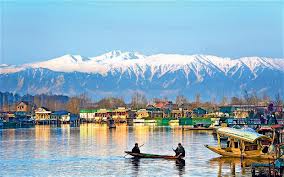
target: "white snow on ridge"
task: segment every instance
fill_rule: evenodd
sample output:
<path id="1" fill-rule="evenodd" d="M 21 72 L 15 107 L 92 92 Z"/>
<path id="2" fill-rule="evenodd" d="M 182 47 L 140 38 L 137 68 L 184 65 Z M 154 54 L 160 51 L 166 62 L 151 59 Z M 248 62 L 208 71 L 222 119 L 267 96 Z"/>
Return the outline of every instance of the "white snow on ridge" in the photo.
<path id="1" fill-rule="evenodd" d="M 248 67 L 254 75 L 259 69 L 267 68 L 284 72 L 284 58 L 272 59 L 274 58 L 254 57 L 245 57 L 237 59 L 225 58 L 209 55 L 190 55 L 168 54 L 159 54 L 148 56 L 146 56 L 136 52 L 131 52 L 114 51 L 95 57 L 88 58 L 77 55 L 66 55 L 53 59 L 41 62 L 37 62 L 18 66 L 10 66 L 1 64 L 0 69 L 0 74 L 19 72 L 20 71 L 29 68 L 46 68 L 54 71 L 63 72 L 75 72 L 98 73 L 104 75 L 109 72 L 113 73 L 118 71 L 122 73 L 127 72 L 133 72 L 137 76 L 143 76 L 147 69 L 150 69 L 152 76 L 158 72 L 159 77 L 169 72 L 174 72 L 178 70 L 183 70 L 187 76 L 192 70 L 196 75 L 200 75 L 204 71 L 211 75 L 214 72 L 221 72 L 227 75 L 229 71 L 231 75 L 241 67 Z"/>

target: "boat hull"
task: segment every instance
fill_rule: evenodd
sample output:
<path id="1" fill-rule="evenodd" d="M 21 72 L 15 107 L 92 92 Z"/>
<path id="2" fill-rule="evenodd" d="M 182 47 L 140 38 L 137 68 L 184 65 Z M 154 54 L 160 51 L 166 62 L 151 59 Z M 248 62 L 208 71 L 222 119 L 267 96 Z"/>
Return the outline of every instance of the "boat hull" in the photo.
<path id="1" fill-rule="evenodd" d="M 154 154 L 138 153 L 133 153 L 130 151 L 125 151 L 125 153 L 130 155 L 134 157 L 141 158 L 153 158 L 168 159 L 182 159 L 182 158 L 177 156 L 161 155 Z"/>
<path id="2" fill-rule="evenodd" d="M 258 153 L 251 153 L 253 154 L 245 153 L 236 152 L 232 151 L 234 152 L 227 151 L 224 149 L 217 147 L 216 147 L 205 145 L 205 147 L 218 154 L 225 157 L 235 157 L 242 158 L 240 157 L 244 158 L 257 159 L 274 159 L 275 157 L 275 155 L 273 154 L 265 154 L 260 152 Z"/>

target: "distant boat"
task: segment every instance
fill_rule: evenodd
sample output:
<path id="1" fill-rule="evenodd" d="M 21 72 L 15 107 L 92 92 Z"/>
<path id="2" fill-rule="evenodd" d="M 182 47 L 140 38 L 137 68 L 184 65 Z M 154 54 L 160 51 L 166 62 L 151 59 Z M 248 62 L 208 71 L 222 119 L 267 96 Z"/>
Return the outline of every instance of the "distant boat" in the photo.
<path id="1" fill-rule="evenodd" d="M 108 125 L 110 129 L 112 128 L 116 128 L 115 121 L 113 119 L 109 119 L 108 121 Z"/>
<path id="2" fill-rule="evenodd" d="M 184 130 L 213 130 L 213 128 L 210 123 L 205 122 L 202 122 L 198 123 L 195 125 L 191 127 L 184 127 Z"/>
<path id="3" fill-rule="evenodd" d="M 154 154 L 140 153 L 134 153 L 130 151 L 125 151 L 125 153 L 130 155 L 134 157 L 141 158 L 154 158 L 169 159 L 182 159 L 182 158 L 177 156 L 163 155 Z"/>

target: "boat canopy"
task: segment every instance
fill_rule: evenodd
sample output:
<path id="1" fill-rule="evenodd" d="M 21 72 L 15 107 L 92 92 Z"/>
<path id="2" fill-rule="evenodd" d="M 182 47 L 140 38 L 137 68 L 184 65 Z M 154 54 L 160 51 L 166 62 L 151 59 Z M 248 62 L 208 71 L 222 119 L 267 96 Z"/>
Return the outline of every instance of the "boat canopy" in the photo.
<path id="1" fill-rule="evenodd" d="M 222 127 L 221 129 L 220 127 L 217 131 L 218 134 L 223 135 L 230 137 L 231 137 L 242 140 L 247 142 L 251 142 L 252 143 L 259 139 L 272 139 L 264 135 L 260 134 L 259 133 L 245 130 L 232 128 L 228 127 Z"/>

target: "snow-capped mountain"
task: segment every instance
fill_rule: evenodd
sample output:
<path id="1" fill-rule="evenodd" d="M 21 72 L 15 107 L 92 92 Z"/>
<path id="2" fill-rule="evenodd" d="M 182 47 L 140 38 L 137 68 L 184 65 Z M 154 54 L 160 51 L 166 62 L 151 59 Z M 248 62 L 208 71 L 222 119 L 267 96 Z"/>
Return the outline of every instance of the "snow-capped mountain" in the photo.
<path id="1" fill-rule="evenodd" d="M 48 93 L 74 95 L 84 92 L 96 97 L 109 96 L 111 95 L 129 97 L 133 91 L 138 91 L 145 92 L 149 97 L 162 96 L 173 97 L 178 94 L 182 94 L 192 98 L 196 93 L 200 93 L 203 99 L 209 100 L 214 97 L 231 96 L 239 95 L 245 90 L 258 92 L 260 94 L 264 92 L 269 95 L 273 95 L 284 90 L 284 58 L 246 57 L 237 59 L 225 58 L 208 55 L 189 55 L 167 54 L 160 54 L 148 56 L 135 52 L 114 51 L 95 57 L 85 57 L 78 55 L 65 55 L 61 57 L 45 61 L 26 64 L 20 66 L 0 64 L 0 80 L 1 86 L 0 91 L 8 91 L 33 94 L 40 93 Z"/>

